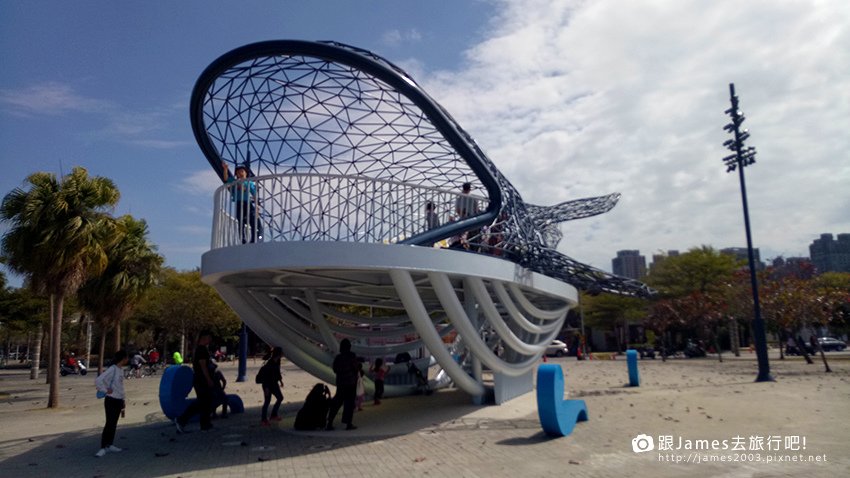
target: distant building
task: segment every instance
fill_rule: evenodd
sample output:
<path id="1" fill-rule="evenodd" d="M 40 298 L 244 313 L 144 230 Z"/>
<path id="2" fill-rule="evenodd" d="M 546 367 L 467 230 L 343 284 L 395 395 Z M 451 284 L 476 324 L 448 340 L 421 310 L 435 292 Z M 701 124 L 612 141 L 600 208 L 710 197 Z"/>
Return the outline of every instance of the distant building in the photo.
<path id="1" fill-rule="evenodd" d="M 776 268 L 778 267 L 799 266 L 806 266 L 812 262 L 808 257 L 784 257 L 780 256 L 772 259 L 772 266 Z"/>
<path id="2" fill-rule="evenodd" d="M 748 248 L 734 247 L 720 249 L 720 253 L 721 253 L 733 256 L 738 259 L 744 261 L 744 266 L 749 268 Z M 760 252 L 758 248 L 753 248 L 754 258 L 756 270 L 761 270 L 765 269 L 765 265 L 760 258 Z"/>
<path id="3" fill-rule="evenodd" d="M 670 257 L 676 257 L 680 255 L 679 250 L 669 250 L 660 254 L 654 254 L 652 257 L 652 262 L 649 267 L 649 274 L 651 275 L 656 268 L 665 260 Z"/>
<path id="4" fill-rule="evenodd" d="M 772 274 L 776 277 L 795 277 L 801 279 L 810 279 L 814 274 L 814 266 L 808 257 L 792 257 L 784 258 L 780 256 L 772 260 Z"/>
<path id="5" fill-rule="evenodd" d="M 644 256 L 640 255 L 639 250 L 622 250 L 617 252 L 617 257 L 612 260 L 613 274 L 634 279 L 643 279 L 646 275 L 646 261 Z"/>
<path id="6" fill-rule="evenodd" d="M 837 235 L 837 240 L 833 240 L 833 235 L 829 233 L 821 234 L 820 239 L 815 239 L 809 247 L 811 259 L 818 273 L 829 272 L 850 272 L 850 233 L 842 233 Z"/>

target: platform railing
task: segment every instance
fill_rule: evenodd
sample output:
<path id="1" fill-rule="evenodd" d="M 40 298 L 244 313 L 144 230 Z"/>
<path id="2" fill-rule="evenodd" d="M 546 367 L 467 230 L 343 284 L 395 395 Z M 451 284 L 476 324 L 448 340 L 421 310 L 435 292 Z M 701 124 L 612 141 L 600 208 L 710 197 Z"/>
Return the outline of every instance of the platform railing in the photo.
<path id="1" fill-rule="evenodd" d="M 379 243 L 396 243 L 415 236 L 429 230 L 430 226 L 426 218 L 426 204 L 431 203 L 441 226 L 454 219 L 456 199 L 463 194 L 457 191 L 411 184 L 399 181 L 357 176 L 325 174 L 282 174 L 252 177 L 224 184 L 215 191 L 211 249 L 253 242 L 317 241 L 333 241 Z M 486 198 L 473 195 L 481 212 L 489 205 Z M 239 202 L 239 197 L 249 197 L 251 201 Z"/>

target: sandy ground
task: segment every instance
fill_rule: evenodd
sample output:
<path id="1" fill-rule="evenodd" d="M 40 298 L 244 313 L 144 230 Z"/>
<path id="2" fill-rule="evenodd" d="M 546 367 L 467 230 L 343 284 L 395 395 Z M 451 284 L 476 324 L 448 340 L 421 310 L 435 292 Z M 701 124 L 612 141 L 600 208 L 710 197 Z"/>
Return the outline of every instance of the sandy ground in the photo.
<path id="1" fill-rule="evenodd" d="M 831 353 L 833 373 L 827 374 L 819 362 L 810 366 L 797 359 L 770 362 L 776 383 L 753 383 L 757 365 L 751 355 L 721 363 L 708 359 L 640 362 L 641 386 L 629 388 L 625 361 L 584 361 L 549 359 L 564 368 L 568 398 L 586 400 L 591 420 L 579 424 L 571 436 L 551 439 L 541 432 L 533 392 L 500 406 L 475 406 L 466 394 L 448 389 L 430 396 L 392 398 L 355 415 L 358 431 L 297 432 L 292 429 L 293 418 L 315 379 L 288 363 L 284 363 L 284 421 L 271 428 L 259 428 L 260 391 L 252 379 L 260 363 L 250 364 L 248 383 L 229 382 L 228 392 L 242 395 L 247 413 L 216 422 L 215 432 L 177 435 L 158 407 L 158 376 L 126 381 L 128 415 L 119 422 L 117 445 L 127 450 L 98 460 L 91 456 L 97 450 L 103 419 L 102 402 L 94 398 L 93 375 L 62 377 L 62 409 L 45 410 L 47 385 L 29 380 L 26 371 L 0 370 L 0 476 L 454 476 L 617 476 L 709 476 L 750 477 L 785 476 L 827 477 L 850 476 L 850 432 L 850 356 Z M 653 438 L 653 451 L 633 452 L 633 439 L 642 434 Z M 228 378 L 236 377 L 235 364 L 223 364 Z M 668 439 L 672 449 L 660 450 Z"/>

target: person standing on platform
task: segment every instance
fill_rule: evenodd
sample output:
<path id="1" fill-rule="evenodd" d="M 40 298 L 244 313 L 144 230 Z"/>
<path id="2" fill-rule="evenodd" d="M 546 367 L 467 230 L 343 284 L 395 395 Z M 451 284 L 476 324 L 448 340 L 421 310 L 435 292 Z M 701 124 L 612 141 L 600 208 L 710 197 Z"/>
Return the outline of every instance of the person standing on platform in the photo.
<path id="1" fill-rule="evenodd" d="M 479 213 L 478 206 L 478 202 L 475 198 L 471 196 L 471 183 L 467 182 L 462 184 L 462 194 L 456 198 L 455 214 L 458 220 L 473 216 Z"/>
<path id="2" fill-rule="evenodd" d="M 247 180 L 249 171 L 247 165 L 243 164 L 236 166 L 234 175 L 231 175 L 226 161 L 222 161 L 222 166 L 223 170 L 222 177 L 225 182 L 230 185 L 229 189 L 232 195 L 231 199 L 235 205 L 236 211 L 236 217 L 239 223 L 242 243 L 246 244 L 245 225 L 250 229 L 250 242 L 254 243 L 258 237 L 262 239 L 263 230 L 262 225 L 257 219 L 255 203 L 257 199 L 257 187 L 255 181 Z"/>

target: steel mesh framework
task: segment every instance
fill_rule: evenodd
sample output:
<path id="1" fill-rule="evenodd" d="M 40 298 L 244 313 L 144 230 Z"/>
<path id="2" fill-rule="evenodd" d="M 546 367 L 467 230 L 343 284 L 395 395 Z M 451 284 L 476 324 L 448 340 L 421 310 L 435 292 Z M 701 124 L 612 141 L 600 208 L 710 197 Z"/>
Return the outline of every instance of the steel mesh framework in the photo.
<path id="1" fill-rule="evenodd" d="M 251 44 L 229 52 L 212 63 L 199 78 L 192 95 L 192 127 L 198 143 L 215 171 L 221 175 L 224 165 L 248 164 L 262 191 L 262 207 L 258 207 L 259 220 L 267 225 L 267 240 L 332 240 L 403 243 L 426 246 L 463 235 L 469 250 L 496 255 L 535 271 L 579 287 L 633 295 L 646 295 L 650 291 L 640 282 L 612 275 L 572 259 L 554 250 L 561 237 L 558 223 L 603 213 L 615 206 L 620 194 L 570 201 L 553 206 L 527 205 L 514 187 L 451 116 L 398 67 L 371 52 L 341 44 L 282 40 Z M 463 183 L 470 183 L 479 209 L 468 217 L 457 217 L 454 210 Z M 440 216 L 440 227 L 423 227 L 423 210 L 430 201 Z"/>

